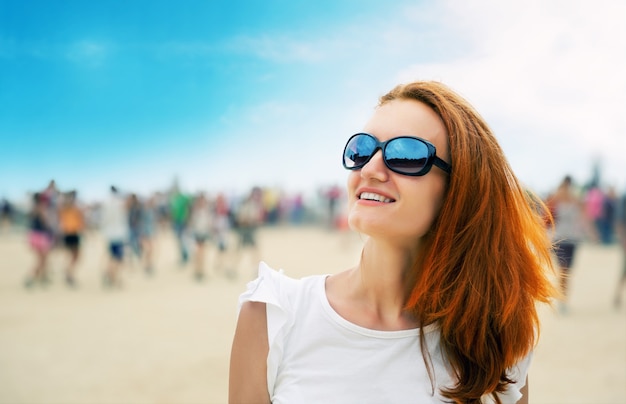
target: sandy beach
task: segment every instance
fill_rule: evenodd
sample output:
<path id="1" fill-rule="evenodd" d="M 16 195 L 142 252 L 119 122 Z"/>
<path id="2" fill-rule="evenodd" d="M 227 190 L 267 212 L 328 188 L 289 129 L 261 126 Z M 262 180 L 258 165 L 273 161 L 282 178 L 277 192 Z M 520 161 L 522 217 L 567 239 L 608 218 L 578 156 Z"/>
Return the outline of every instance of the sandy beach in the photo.
<path id="1" fill-rule="evenodd" d="M 0 403 L 5 404 L 130 404 L 151 403 L 164 404 L 226 403 L 230 346 L 236 319 L 237 298 L 257 270 L 252 256 L 244 256 L 236 280 L 212 271 L 202 283 L 192 278 L 192 266 L 181 267 L 178 263 L 174 240 L 170 232 L 164 230 L 157 239 L 156 272 L 151 278 L 136 264 L 127 265 L 123 272 L 124 286 L 118 290 L 104 290 L 100 278 L 107 258 L 104 241 L 97 232 L 85 236 L 78 272 L 79 288 L 71 290 L 63 283 L 63 269 L 67 258 L 62 251 L 54 251 L 50 260 L 52 284 L 25 289 L 22 282 L 35 261 L 22 231 L 0 233 Z M 540 342 L 535 351 L 530 372 L 530 403 L 575 403 L 613 404 L 626 403 L 626 305 L 616 311 L 611 303 L 622 260 L 619 248 L 586 244 L 581 246 L 573 272 L 568 314 L 543 307 L 540 312 L 543 325 Z M 260 229 L 260 257 L 275 269 L 283 268 L 288 275 L 297 278 L 310 274 L 339 272 L 357 262 L 362 241 L 358 235 L 331 231 L 318 227 L 277 227 Z M 209 264 L 214 256 L 208 251 Z"/>

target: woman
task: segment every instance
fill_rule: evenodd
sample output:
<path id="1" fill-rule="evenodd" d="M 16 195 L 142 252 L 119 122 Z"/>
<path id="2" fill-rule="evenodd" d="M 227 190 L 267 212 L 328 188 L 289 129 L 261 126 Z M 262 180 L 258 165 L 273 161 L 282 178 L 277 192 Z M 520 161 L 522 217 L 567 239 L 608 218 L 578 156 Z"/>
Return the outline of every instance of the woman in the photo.
<path id="1" fill-rule="evenodd" d="M 34 286 L 37 281 L 44 285 L 49 282 L 47 270 L 47 266 L 48 256 L 53 243 L 52 236 L 52 229 L 47 218 L 47 207 L 45 199 L 40 192 L 33 195 L 33 207 L 29 217 L 29 224 L 28 241 L 36 256 L 36 262 L 31 274 L 25 281 L 25 287 L 29 288 Z"/>
<path id="2" fill-rule="evenodd" d="M 84 229 L 85 225 L 84 215 L 82 210 L 78 205 L 76 199 L 77 195 L 76 191 L 71 191 L 64 195 L 63 201 L 58 213 L 60 230 L 62 235 L 65 248 L 68 250 L 70 256 L 68 265 L 66 269 L 66 284 L 70 287 L 76 287 L 75 273 L 80 251 L 81 235 Z"/>
<path id="3" fill-rule="evenodd" d="M 257 262 L 260 255 L 260 250 L 257 239 L 257 230 L 265 221 L 267 212 L 263 204 L 263 191 L 260 187 L 254 186 L 248 195 L 237 208 L 235 213 L 236 221 L 236 228 L 239 241 L 236 249 L 233 267 L 227 274 L 227 277 L 233 279 L 237 277 L 241 262 L 245 259 L 244 255 L 248 252 L 253 262 Z"/>
<path id="4" fill-rule="evenodd" d="M 622 254 L 622 270 L 617 283 L 613 301 L 615 309 L 619 309 L 622 303 L 622 296 L 623 292 L 626 288 L 626 193 L 620 198 L 619 205 L 617 227 L 617 234 Z"/>
<path id="5" fill-rule="evenodd" d="M 216 243 L 217 251 L 215 266 L 216 271 L 224 271 L 226 257 L 228 246 L 228 238 L 230 231 L 230 209 L 226 197 L 223 193 L 219 193 L 216 198 L 213 208 L 213 232 L 215 236 L 214 241 Z"/>
<path id="6" fill-rule="evenodd" d="M 539 327 L 535 302 L 548 302 L 556 292 L 545 271 L 552 268 L 549 239 L 544 229 L 542 217 L 516 179 L 489 128 L 468 103 L 445 86 L 436 82 L 419 82 L 398 86 L 383 98 L 362 133 L 350 138 L 344 152 L 344 165 L 348 170 L 349 225 L 367 236 L 358 265 L 341 273 L 294 280 L 261 265 L 260 276 L 239 299 L 242 303 L 232 348 L 229 393 L 231 402 L 328 402 L 355 403 L 458 402 L 527 402 L 526 372 Z"/>
<path id="7" fill-rule="evenodd" d="M 559 279 L 561 295 L 563 300 L 560 305 L 560 309 L 562 313 L 567 313 L 566 299 L 568 295 L 568 285 L 571 274 L 571 270 L 578 244 L 583 239 L 585 226 L 584 223 L 584 209 L 582 201 L 578 198 L 572 189 L 572 178 L 566 175 L 555 192 L 548 200 L 547 203 L 551 208 L 554 218 L 553 238 L 555 249 L 555 254 L 559 268 Z"/>
<path id="8" fill-rule="evenodd" d="M 108 260 L 107 265 L 103 274 L 103 288 L 122 288 L 122 281 L 120 277 L 120 273 L 124 258 L 124 246 L 128 243 L 129 237 L 129 227 L 128 223 L 129 211 L 129 199 L 123 196 L 119 189 L 115 186 L 110 186 L 110 192 L 108 197 L 102 204 L 100 229 L 105 240 L 108 253 Z"/>
<path id="9" fill-rule="evenodd" d="M 129 245 L 132 252 L 139 261 L 140 261 L 143 254 L 141 240 L 143 225 L 142 221 L 143 217 L 143 206 L 138 197 L 134 192 L 128 196 L 128 223 Z"/>
<path id="10" fill-rule="evenodd" d="M 142 211 L 141 222 L 141 249 L 143 253 L 144 270 L 147 275 L 154 275 L 154 259 L 155 239 L 155 235 L 157 228 L 157 221 L 158 219 L 156 193 L 148 198 Z"/>
<path id="11" fill-rule="evenodd" d="M 192 203 L 190 217 L 190 224 L 196 244 L 195 256 L 194 257 L 195 263 L 194 276 L 197 281 L 203 281 L 205 274 L 205 258 L 206 252 L 205 248 L 207 241 L 211 236 L 210 232 L 212 227 L 212 222 L 211 207 L 209 202 L 204 193 L 200 192 Z"/>

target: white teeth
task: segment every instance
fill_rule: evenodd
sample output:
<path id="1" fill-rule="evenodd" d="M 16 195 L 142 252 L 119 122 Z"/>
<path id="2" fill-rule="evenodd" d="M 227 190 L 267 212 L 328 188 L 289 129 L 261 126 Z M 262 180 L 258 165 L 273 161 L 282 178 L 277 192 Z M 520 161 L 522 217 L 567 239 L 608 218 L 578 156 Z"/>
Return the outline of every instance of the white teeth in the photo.
<path id="1" fill-rule="evenodd" d="M 360 199 L 371 200 L 386 203 L 392 202 L 392 199 L 384 197 L 384 196 L 374 193 L 368 192 L 364 192 L 360 195 Z"/>

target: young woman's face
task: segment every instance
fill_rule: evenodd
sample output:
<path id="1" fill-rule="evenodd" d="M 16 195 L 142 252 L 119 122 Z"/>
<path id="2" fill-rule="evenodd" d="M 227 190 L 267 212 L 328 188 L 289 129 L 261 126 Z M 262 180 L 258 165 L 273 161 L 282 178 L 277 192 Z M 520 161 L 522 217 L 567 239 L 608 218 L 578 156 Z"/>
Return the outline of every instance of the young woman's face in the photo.
<path id="1" fill-rule="evenodd" d="M 387 168 L 382 158 L 382 154 L 380 149 L 362 169 L 350 172 L 347 185 L 349 209 L 348 220 L 352 229 L 373 237 L 384 238 L 412 246 L 428 231 L 440 209 L 445 191 L 447 174 L 435 165 L 426 175 L 415 177 L 395 173 Z M 450 162 L 446 130 L 440 118 L 431 108 L 420 102 L 413 100 L 393 100 L 379 107 L 364 128 L 364 132 L 374 135 L 380 141 L 385 141 L 398 136 L 415 136 L 429 141 L 435 146 L 437 155 L 446 162 Z"/>

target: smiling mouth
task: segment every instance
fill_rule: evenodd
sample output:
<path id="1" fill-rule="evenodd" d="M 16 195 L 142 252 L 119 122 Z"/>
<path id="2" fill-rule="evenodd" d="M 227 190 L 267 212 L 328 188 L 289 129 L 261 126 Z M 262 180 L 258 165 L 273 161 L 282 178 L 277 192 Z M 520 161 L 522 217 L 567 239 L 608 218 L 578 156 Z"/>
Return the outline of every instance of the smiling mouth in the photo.
<path id="1" fill-rule="evenodd" d="M 383 203 L 388 203 L 395 202 L 395 200 L 386 197 L 375 193 L 367 192 L 362 192 L 358 197 L 358 199 L 362 200 L 366 200 L 375 201 Z"/>

